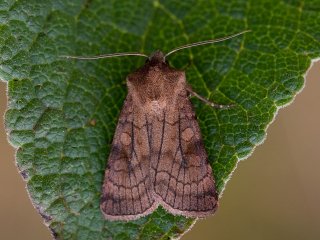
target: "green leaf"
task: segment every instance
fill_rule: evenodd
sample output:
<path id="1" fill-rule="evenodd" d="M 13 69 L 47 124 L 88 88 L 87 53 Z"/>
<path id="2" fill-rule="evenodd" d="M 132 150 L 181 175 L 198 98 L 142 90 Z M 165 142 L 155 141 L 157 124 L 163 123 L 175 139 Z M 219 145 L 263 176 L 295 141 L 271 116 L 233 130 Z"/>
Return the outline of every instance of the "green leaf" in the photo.
<path id="1" fill-rule="evenodd" d="M 28 0 L 21 1 L 3 0 L 0 4 L 0 78 L 8 83 L 9 106 L 5 117 L 6 127 L 11 143 L 17 148 L 16 163 L 27 184 L 27 188 L 34 205 L 42 216 L 55 237 L 62 239 L 165 239 L 181 236 L 195 220 L 168 214 L 161 207 L 149 216 L 130 222 L 111 222 L 104 220 L 99 209 L 99 200 L 104 171 L 118 115 L 126 94 L 125 79 L 128 74 L 143 64 L 144 60 L 138 57 L 127 57 L 90 61 L 72 61 L 59 57 L 63 55 L 95 55 L 106 53 L 138 51 L 149 54 L 158 49 L 167 52 L 180 45 L 225 36 L 248 29 L 252 31 L 240 37 L 220 43 L 185 50 L 169 57 L 170 64 L 177 68 L 185 68 L 188 81 L 196 92 L 220 104 L 236 103 L 236 107 L 225 110 L 212 109 L 197 100 L 193 100 L 220 194 L 239 161 L 246 158 L 256 146 L 264 140 L 267 126 L 271 123 L 279 108 L 291 102 L 304 85 L 304 75 L 313 58 L 319 57 L 320 42 L 320 1 L 204 1 L 113 1 L 109 0 L 73 1 L 51 0 L 44 1 Z"/>

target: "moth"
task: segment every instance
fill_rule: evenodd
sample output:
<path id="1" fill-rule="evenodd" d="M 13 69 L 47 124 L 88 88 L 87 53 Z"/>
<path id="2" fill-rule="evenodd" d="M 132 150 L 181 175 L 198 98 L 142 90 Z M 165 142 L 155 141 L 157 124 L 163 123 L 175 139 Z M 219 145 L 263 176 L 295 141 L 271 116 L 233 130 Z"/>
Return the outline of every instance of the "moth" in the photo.
<path id="1" fill-rule="evenodd" d="M 187 82 L 184 71 L 170 67 L 166 59 L 170 54 L 183 49 L 200 45 L 209 44 L 229 39 L 247 32 L 247 30 L 227 37 L 184 45 L 173 50 L 166 54 L 159 51 L 154 52 L 150 57 L 140 53 L 118 53 L 89 57 L 68 57 L 80 59 L 94 59 L 119 56 L 126 56 L 130 55 L 147 57 L 146 63 L 127 77 L 127 83 L 128 93 L 119 117 L 113 140 L 103 183 L 100 207 L 104 217 L 108 220 L 134 220 L 152 213 L 160 205 L 169 212 L 176 215 L 182 215 L 188 217 L 205 217 L 214 213 L 218 206 L 218 197 L 212 171 L 201 135 L 200 129 L 189 96 L 194 96 L 213 107 L 221 109 L 231 107 L 213 103 L 193 91 L 191 87 Z"/>

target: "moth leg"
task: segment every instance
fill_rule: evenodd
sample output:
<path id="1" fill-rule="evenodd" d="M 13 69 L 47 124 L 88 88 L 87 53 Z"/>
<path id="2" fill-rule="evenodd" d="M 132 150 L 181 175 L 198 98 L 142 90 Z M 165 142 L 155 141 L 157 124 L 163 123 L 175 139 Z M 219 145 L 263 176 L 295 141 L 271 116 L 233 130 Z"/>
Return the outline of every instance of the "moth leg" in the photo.
<path id="1" fill-rule="evenodd" d="M 194 92 L 190 86 L 189 87 L 188 85 L 187 90 L 191 96 L 193 96 L 197 98 L 206 104 L 214 108 L 221 109 L 227 109 L 235 106 L 235 104 L 223 105 L 217 104 L 213 102 L 212 102 L 198 94 L 199 93 Z"/>
<path id="2" fill-rule="evenodd" d="M 180 70 L 186 71 L 190 66 L 191 68 L 192 63 L 193 64 L 192 60 L 189 60 L 189 61 L 186 66 L 185 66 Z"/>

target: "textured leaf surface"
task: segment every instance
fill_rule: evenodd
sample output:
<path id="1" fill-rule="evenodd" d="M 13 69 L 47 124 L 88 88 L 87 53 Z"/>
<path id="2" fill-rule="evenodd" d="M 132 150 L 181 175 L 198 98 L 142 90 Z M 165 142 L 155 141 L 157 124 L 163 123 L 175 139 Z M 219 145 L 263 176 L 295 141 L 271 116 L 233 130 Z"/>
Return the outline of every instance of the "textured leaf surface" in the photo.
<path id="1" fill-rule="evenodd" d="M 310 64 L 312 58 L 319 57 L 320 45 L 320 1 L 227 1 L 119 1 L 114 0 L 70 1 L 55 0 L 39 1 L 33 0 L 17 1 L 2 0 L 0 4 L 0 78 L 8 83 L 9 106 L 6 115 L 6 127 L 11 142 L 17 149 L 16 162 L 27 183 L 27 188 L 33 203 L 55 236 L 61 239 L 164 239 L 180 236 L 195 220 L 171 215 L 160 209 L 149 216 L 132 222 L 109 222 L 104 220 L 99 209 L 99 199 L 105 166 L 119 112 L 126 93 L 125 80 L 126 75 L 144 63 L 139 57 L 128 57 L 90 61 L 68 61 L 58 56 L 65 55 L 97 55 L 103 53 L 137 51 L 149 54 L 158 48 L 166 52 L 182 44 L 225 36 L 247 29 L 253 30 L 244 36 L 215 45 L 189 49 L 172 56 L 168 59 L 172 66 L 186 69 L 188 81 L 198 93 L 216 102 L 223 104 L 235 103 L 236 107 L 226 110 L 216 110 L 204 105 L 197 100 L 193 100 L 220 194 L 240 159 L 246 158 L 257 144 L 262 142 L 266 134 L 266 128 L 275 116 L 278 108 L 290 102 L 303 86 L 304 82 L 303 76 Z"/>

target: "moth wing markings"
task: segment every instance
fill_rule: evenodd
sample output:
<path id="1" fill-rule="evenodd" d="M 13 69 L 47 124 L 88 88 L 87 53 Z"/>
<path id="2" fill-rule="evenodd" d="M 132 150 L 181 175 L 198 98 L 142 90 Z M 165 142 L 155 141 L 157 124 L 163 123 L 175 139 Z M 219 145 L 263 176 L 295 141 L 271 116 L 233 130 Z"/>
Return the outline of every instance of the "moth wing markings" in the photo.
<path id="1" fill-rule="evenodd" d="M 180 101 L 185 101 L 182 108 L 178 111 L 177 122 L 174 124 L 165 123 L 165 129 L 162 150 L 157 167 L 154 182 L 154 189 L 156 197 L 162 206 L 173 214 L 178 214 L 190 217 L 205 217 L 215 212 L 218 205 L 218 199 L 216 191 L 211 167 L 208 162 L 207 156 L 201 136 L 200 129 L 194 114 L 191 103 L 188 99 L 185 98 Z"/>
<path id="2" fill-rule="evenodd" d="M 150 166 L 149 159 L 145 153 L 149 148 L 146 124 L 139 129 L 135 124 L 134 117 L 135 113 L 132 109 L 132 102 L 130 96 L 128 95 L 120 115 L 118 124 L 115 133 L 108 161 L 108 166 L 106 170 L 102 191 L 100 207 L 106 219 L 111 220 L 133 220 L 149 214 L 155 210 L 157 206 L 157 202 L 153 199 L 151 179 L 150 178 Z"/>

